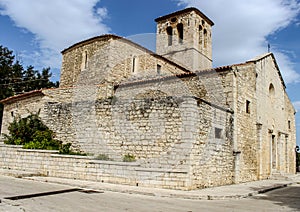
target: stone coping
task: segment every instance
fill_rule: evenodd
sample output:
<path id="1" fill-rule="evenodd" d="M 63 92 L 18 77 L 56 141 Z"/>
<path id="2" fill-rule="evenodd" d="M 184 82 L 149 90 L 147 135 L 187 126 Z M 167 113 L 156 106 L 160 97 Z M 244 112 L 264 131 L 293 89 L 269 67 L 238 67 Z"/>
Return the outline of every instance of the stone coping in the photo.
<path id="1" fill-rule="evenodd" d="M 137 162 L 129 162 L 113 161 L 107 161 L 103 160 L 91 159 L 93 160 L 88 163 L 93 164 L 106 164 L 111 165 L 126 166 L 134 166 L 138 167 L 141 165 Z"/>
<path id="2" fill-rule="evenodd" d="M 50 153 L 54 154 L 60 152 L 57 150 L 51 150 L 35 149 L 23 149 L 23 145 L 14 145 L 4 144 L 0 144 L 0 147 L 10 148 L 15 149 L 17 149 L 18 152 L 30 152 L 45 153 Z"/>
<path id="3" fill-rule="evenodd" d="M 184 171 L 176 169 L 172 169 L 160 168 L 144 168 L 140 167 L 142 168 L 137 168 L 133 169 L 136 171 L 151 172 L 155 172 L 170 173 L 184 174 L 188 174 L 188 171 Z"/>
<path id="4" fill-rule="evenodd" d="M 50 150 L 36 149 L 22 149 L 24 148 L 16 150 L 19 152 L 29 152 L 44 153 L 53 153 L 51 154 L 59 153 L 59 151 L 57 150 Z"/>
<path id="5" fill-rule="evenodd" d="M 0 147 L 13 148 L 17 148 L 22 149 L 23 145 L 12 145 L 6 144 L 2 143 L 4 144 L 0 144 Z"/>
<path id="6" fill-rule="evenodd" d="M 77 155 L 65 154 L 58 154 L 58 150 L 57 153 L 51 154 L 51 157 L 55 157 L 66 158 L 83 159 L 87 160 L 91 160 L 92 158 L 92 156 Z"/>

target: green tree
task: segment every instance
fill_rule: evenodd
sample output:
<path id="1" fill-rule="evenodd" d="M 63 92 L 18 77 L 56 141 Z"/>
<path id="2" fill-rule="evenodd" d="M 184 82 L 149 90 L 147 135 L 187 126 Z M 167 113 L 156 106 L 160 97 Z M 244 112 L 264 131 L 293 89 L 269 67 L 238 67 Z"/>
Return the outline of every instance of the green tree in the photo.
<path id="1" fill-rule="evenodd" d="M 38 77 L 39 81 L 38 79 L 39 84 L 38 87 L 45 88 L 58 87 L 57 84 L 58 86 L 57 82 L 55 83 L 48 80 L 52 77 L 52 73 L 50 71 L 50 67 L 46 68 L 44 68 L 41 73 L 42 74 L 38 73 Z"/>
<path id="2" fill-rule="evenodd" d="M 9 96 L 13 95 L 13 90 L 11 84 L 12 72 L 12 68 L 14 61 L 14 56 L 12 55 L 12 51 L 11 51 L 4 47 L 0 46 L 0 99 L 3 99 Z"/>

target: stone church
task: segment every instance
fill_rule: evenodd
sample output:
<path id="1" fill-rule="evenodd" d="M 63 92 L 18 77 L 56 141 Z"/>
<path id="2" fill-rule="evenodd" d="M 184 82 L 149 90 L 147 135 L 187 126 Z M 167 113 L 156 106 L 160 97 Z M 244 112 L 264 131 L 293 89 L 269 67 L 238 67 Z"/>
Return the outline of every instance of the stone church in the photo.
<path id="1" fill-rule="evenodd" d="M 273 54 L 268 53 L 242 63 L 213 68 L 212 63 L 212 29 L 214 22 L 196 8 L 188 8 L 155 19 L 157 24 L 156 49 L 155 53 L 127 39 L 114 35 L 102 35 L 77 43 L 62 51 L 63 58 L 61 72 L 60 87 L 55 89 L 39 90 L 11 97 L 0 102 L 4 105 L 2 133 L 8 133 L 8 124 L 18 115 L 25 116 L 32 112 L 40 110 L 41 119 L 56 133 L 56 137 L 64 142 L 71 142 L 73 149 L 94 155 L 105 155 L 114 163 L 123 163 L 124 169 L 121 174 L 110 174 L 110 182 L 124 182 L 130 178 L 132 182 L 155 187 L 185 189 L 192 189 L 265 179 L 280 174 L 295 173 L 295 158 L 294 149 L 296 145 L 295 130 L 295 110 L 286 92 L 286 87 Z M 121 161 L 128 154 L 135 158 L 136 167 Z"/>

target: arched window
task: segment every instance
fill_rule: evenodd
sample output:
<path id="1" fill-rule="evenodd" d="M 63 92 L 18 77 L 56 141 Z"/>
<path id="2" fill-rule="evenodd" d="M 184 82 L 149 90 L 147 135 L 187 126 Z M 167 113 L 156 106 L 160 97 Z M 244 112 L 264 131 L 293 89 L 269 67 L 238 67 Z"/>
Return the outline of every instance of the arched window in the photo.
<path id="1" fill-rule="evenodd" d="M 86 51 L 85 50 L 82 54 L 82 61 L 81 68 L 82 70 L 88 68 L 88 52 Z"/>
<path id="2" fill-rule="evenodd" d="M 183 43 L 183 25 L 184 24 L 181 23 L 177 24 L 177 28 L 178 34 L 179 43 Z"/>
<path id="3" fill-rule="evenodd" d="M 199 43 L 202 48 L 203 40 L 203 28 L 200 24 L 199 27 Z"/>
<path id="4" fill-rule="evenodd" d="M 203 34 L 204 32 L 204 48 L 207 48 L 207 41 L 208 37 L 207 39 L 208 34 L 207 36 L 207 31 L 205 28 Z"/>
<path id="5" fill-rule="evenodd" d="M 274 101 L 275 97 L 275 89 L 273 84 L 271 83 L 270 82 L 269 89 L 269 97 L 272 103 Z"/>
<path id="6" fill-rule="evenodd" d="M 167 30 L 168 42 L 168 46 L 171 46 L 172 44 L 172 42 L 173 30 L 171 26 L 167 27 L 167 28 L 166 32 Z"/>

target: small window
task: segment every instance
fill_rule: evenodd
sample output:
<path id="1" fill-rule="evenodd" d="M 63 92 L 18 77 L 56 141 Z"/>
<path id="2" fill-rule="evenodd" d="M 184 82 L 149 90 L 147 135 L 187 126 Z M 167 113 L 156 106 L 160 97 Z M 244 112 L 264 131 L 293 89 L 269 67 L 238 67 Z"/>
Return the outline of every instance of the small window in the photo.
<path id="1" fill-rule="evenodd" d="M 220 139 L 222 138 L 222 129 L 218 128 L 215 128 L 215 138 Z"/>
<path id="2" fill-rule="evenodd" d="M 172 44 L 172 42 L 173 30 L 171 26 L 170 26 L 168 27 L 167 28 L 168 42 L 168 46 L 171 46 Z"/>
<path id="3" fill-rule="evenodd" d="M 250 114 L 250 101 L 246 100 L 246 113 Z"/>
<path id="4" fill-rule="evenodd" d="M 160 76 L 161 72 L 161 65 L 157 64 L 157 74 L 159 74 Z"/>
<path id="5" fill-rule="evenodd" d="M 132 62 L 132 72 L 135 72 L 136 70 L 136 57 L 133 57 Z"/>
<path id="6" fill-rule="evenodd" d="M 14 117 L 14 113 L 15 112 L 11 111 L 11 116 Z"/>
<path id="7" fill-rule="evenodd" d="M 288 129 L 291 129 L 291 121 L 289 119 L 288 124 Z"/>
<path id="8" fill-rule="evenodd" d="M 88 53 L 89 52 L 85 51 L 82 53 L 82 60 L 81 69 L 85 69 L 88 68 Z"/>
<path id="9" fill-rule="evenodd" d="M 86 50 L 85 53 L 85 66 L 84 64 L 85 68 L 87 68 L 88 60 L 88 54 Z"/>

